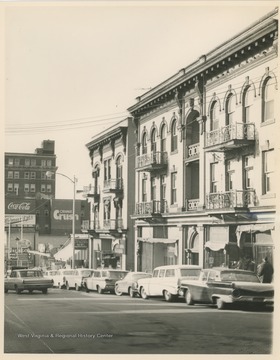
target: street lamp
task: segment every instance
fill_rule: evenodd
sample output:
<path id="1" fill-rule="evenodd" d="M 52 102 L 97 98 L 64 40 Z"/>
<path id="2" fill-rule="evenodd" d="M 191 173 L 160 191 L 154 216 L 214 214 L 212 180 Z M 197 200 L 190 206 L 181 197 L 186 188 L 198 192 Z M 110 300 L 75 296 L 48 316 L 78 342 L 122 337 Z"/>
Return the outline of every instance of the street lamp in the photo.
<path id="1" fill-rule="evenodd" d="M 66 178 L 72 182 L 73 186 L 73 194 L 72 221 L 72 237 L 73 235 L 72 242 L 72 269 L 76 268 L 75 267 L 75 201 L 76 187 L 76 183 L 78 180 L 74 175 L 73 179 L 62 173 L 47 171 L 46 174 L 48 177 L 52 175 L 53 174 L 57 174 L 62 176 Z"/>

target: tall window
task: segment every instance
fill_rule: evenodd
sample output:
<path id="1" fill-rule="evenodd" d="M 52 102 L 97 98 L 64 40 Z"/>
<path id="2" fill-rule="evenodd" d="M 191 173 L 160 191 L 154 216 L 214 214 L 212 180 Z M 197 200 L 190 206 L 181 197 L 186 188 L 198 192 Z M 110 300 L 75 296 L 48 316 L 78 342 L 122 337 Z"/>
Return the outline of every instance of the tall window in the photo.
<path id="1" fill-rule="evenodd" d="M 233 189 L 233 180 L 234 170 L 232 168 L 232 161 L 228 160 L 226 162 L 226 172 L 225 176 L 226 180 L 225 189 L 227 191 L 229 191 Z"/>
<path id="2" fill-rule="evenodd" d="M 218 106 L 218 102 L 216 101 L 214 101 L 211 106 L 210 113 L 210 131 L 216 130 L 219 129 L 219 121 L 218 112 L 219 114 Z"/>
<path id="3" fill-rule="evenodd" d="M 46 192 L 46 185 L 45 184 L 41 184 L 41 191 L 42 193 Z"/>
<path id="4" fill-rule="evenodd" d="M 142 179 L 142 202 L 147 202 L 147 181 L 146 179 Z"/>
<path id="5" fill-rule="evenodd" d="M 175 120 L 173 120 L 171 128 L 171 152 L 173 152 L 177 150 L 177 121 Z"/>
<path id="6" fill-rule="evenodd" d="M 14 173 L 14 179 L 19 179 L 19 173 L 20 172 L 16 171 Z"/>
<path id="7" fill-rule="evenodd" d="M 29 192 L 30 190 L 30 185 L 28 184 L 24 184 L 24 192 Z"/>
<path id="8" fill-rule="evenodd" d="M 233 94 L 232 93 L 228 95 L 226 103 L 226 125 L 229 125 L 233 123 L 233 119 L 235 108 L 235 99 Z"/>
<path id="9" fill-rule="evenodd" d="M 147 154 L 147 134 L 145 133 L 143 134 L 142 143 L 142 154 Z"/>
<path id="10" fill-rule="evenodd" d="M 107 159 L 109 160 L 105 160 L 104 163 L 104 180 L 110 180 L 111 178 L 111 159 Z"/>
<path id="11" fill-rule="evenodd" d="M 166 125 L 163 125 L 161 129 L 161 151 L 164 152 L 166 151 Z"/>
<path id="12" fill-rule="evenodd" d="M 13 183 L 8 183 L 7 187 L 8 191 L 9 192 L 13 192 Z"/>
<path id="13" fill-rule="evenodd" d="M 51 193 L 52 187 L 51 189 L 51 184 L 47 184 L 47 192 L 50 193 Z"/>
<path id="14" fill-rule="evenodd" d="M 151 200 L 156 200 L 156 179 L 155 177 L 151 177 Z"/>
<path id="15" fill-rule="evenodd" d="M 177 172 L 173 172 L 172 174 L 171 172 L 171 204 L 176 204 L 177 202 Z"/>
<path id="16" fill-rule="evenodd" d="M 166 177 L 165 175 L 161 175 L 160 180 L 160 196 L 161 200 L 165 200 L 166 198 Z"/>
<path id="17" fill-rule="evenodd" d="M 8 179 L 13 179 L 13 171 L 8 171 Z"/>
<path id="18" fill-rule="evenodd" d="M 35 184 L 30 184 L 30 192 L 35 192 L 36 188 Z"/>
<path id="19" fill-rule="evenodd" d="M 217 163 L 211 163 L 210 166 L 210 193 L 216 193 L 217 191 L 217 173 L 216 175 L 217 169 Z"/>
<path id="20" fill-rule="evenodd" d="M 31 166 L 36 166 L 36 159 L 31 159 Z"/>
<path id="21" fill-rule="evenodd" d="M 29 172 L 24 172 L 24 179 L 29 179 Z"/>
<path id="22" fill-rule="evenodd" d="M 275 85 L 273 79 L 269 76 L 265 81 L 263 87 L 262 99 L 263 107 L 263 122 L 274 119 L 274 107 L 275 89 Z"/>
<path id="23" fill-rule="evenodd" d="M 19 158 L 15 158 L 15 166 L 19 166 L 20 164 L 20 159 Z"/>
<path id="24" fill-rule="evenodd" d="M 8 161 L 8 165 L 11 166 L 12 166 L 14 162 L 13 158 L 9 158 Z"/>
<path id="25" fill-rule="evenodd" d="M 19 184 L 18 183 L 14 183 L 14 191 L 16 194 L 17 196 L 19 192 Z"/>
<path id="26" fill-rule="evenodd" d="M 116 172 L 117 184 L 117 188 L 120 189 L 122 188 L 122 182 L 123 174 L 122 176 L 123 171 L 122 164 L 121 160 L 122 160 L 121 156 L 119 156 L 116 161 Z"/>
<path id="27" fill-rule="evenodd" d="M 254 94 L 252 86 L 248 86 L 245 90 L 243 96 L 243 122 L 245 123 L 249 123 L 251 119 L 250 120 L 250 116 L 251 108 L 253 104 Z"/>
<path id="28" fill-rule="evenodd" d="M 275 161 L 274 154 L 274 150 L 270 150 L 268 151 L 264 151 L 263 154 L 263 192 L 264 194 L 271 193 L 275 192 L 274 181 Z"/>
<path id="29" fill-rule="evenodd" d="M 156 144 L 156 129 L 154 129 L 152 130 L 151 139 L 151 150 L 152 152 L 156 152 L 157 149 Z"/>
<path id="30" fill-rule="evenodd" d="M 41 165 L 42 167 L 46 167 L 46 160 L 41 160 Z"/>
<path id="31" fill-rule="evenodd" d="M 245 156 L 243 160 L 244 178 L 244 188 L 245 190 L 254 188 L 254 175 L 253 160 L 253 156 Z"/>
<path id="32" fill-rule="evenodd" d="M 36 177 L 36 172 L 31 172 L 30 175 L 30 179 L 35 179 Z"/>
<path id="33" fill-rule="evenodd" d="M 30 166 L 30 159 L 25 159 L 25 166 Z"/>

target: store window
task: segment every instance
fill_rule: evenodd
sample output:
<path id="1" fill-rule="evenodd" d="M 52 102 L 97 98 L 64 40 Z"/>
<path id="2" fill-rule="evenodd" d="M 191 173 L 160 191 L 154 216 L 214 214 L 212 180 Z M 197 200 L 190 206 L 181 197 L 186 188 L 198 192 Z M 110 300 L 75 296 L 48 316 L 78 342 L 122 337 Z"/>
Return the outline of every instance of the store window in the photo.
<path id="1" fill-rule="evenodd" d="M 177 151 L 178 144 L 177 127 L 177 123 L 176 119 L 174 119 L 171 126 L 171 152 L 173 152 Z"/>
<path id="2" fill-rule="evenodd" d="M 274 182 L 275 160 L 274 155 L 274 150 L 272 149 L 273 150 L 265 151 L 263 153 L 263 194 L 267 194 L 276 192 L 275 191 Z"/>
<path id="3" fill-rule="evenodd" d="M 271 77 L 267 77 L 263 84 L 262 93 L 262 115 L 263 113 L 262 120 L 263 122 L 274 119 L 274 108 L 275 90 L 275 82 Z"/>

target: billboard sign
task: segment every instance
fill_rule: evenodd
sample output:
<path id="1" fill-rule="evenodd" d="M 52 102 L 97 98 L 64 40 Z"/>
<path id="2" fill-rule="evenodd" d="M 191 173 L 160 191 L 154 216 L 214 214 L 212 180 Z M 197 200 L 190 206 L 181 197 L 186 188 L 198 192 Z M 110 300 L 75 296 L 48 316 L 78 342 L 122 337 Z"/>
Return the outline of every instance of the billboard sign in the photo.
<path id="1" fill-rule="evenodd" d="M 35 225 L 36 219 L 35 215 L 20 215 L 6 214 L 5 217 L 5 226 L 7 227 L 9 226 L 14 228 L 15 227 L 22 227 L 20 226 L 27 227 L 34 227 Z"/>
<path id="2" fill-rule="evenodd" d="M 31 199 L 6 199 L 5 204 L 5 214 L 35 214 L 35 209 L 36 207 L 35 200 Z"/>
<path id="3" fill-rule="evenodd" d="M 52 230 L 60 230 L 62 229 L 66 231 L 71 232 L 72 227 L 73 201 L 71 200 L 56 200 L 52 200 L 52 205 L 51 226 Z M 76 200 L 75 207 L 75 225 L 76 229 L 81 229 L 81 205 L 79 200 Z"/>

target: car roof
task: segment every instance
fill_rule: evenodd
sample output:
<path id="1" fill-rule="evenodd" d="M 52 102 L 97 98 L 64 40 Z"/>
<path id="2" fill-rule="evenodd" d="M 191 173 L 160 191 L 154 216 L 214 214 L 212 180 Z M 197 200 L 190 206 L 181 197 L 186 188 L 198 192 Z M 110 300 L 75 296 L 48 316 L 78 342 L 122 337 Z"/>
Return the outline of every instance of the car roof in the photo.
<path id="1" fill-rule="evenodd" d="M 201 269 L 201 266 L 197 265 L 166 265 L 164 266 L 159 266 L 155 268 L 154 269 L 154 270 L 167 269 Z"/>
<path id="2" fill-rule="evenodd" d="M 236 272 L 253 273 L 254 275 L 254 272 L 252 271 L 241 269 L 236 269 L 220 267 L 212 267 L 214 268 L 201 269 L 204 271 L 211 271 L 211 270 L 227 272 Z"/>

